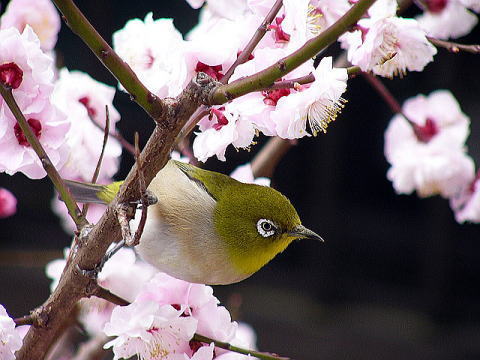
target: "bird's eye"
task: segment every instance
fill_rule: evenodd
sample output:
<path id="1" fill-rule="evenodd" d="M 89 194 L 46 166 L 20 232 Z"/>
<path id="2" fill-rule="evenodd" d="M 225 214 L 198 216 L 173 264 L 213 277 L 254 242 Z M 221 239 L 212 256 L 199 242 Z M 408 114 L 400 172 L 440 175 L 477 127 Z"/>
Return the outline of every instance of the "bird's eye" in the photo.
<path id="1" fill-rule="evenodd" d="M 257 228 L 258 232 L 261 236 L 266 237 L 272 236 L 275 232 L 276 231 L 276 227 L 274 223 L 270 220 L 266 219 L 259 219 L 257 223 Z"/>

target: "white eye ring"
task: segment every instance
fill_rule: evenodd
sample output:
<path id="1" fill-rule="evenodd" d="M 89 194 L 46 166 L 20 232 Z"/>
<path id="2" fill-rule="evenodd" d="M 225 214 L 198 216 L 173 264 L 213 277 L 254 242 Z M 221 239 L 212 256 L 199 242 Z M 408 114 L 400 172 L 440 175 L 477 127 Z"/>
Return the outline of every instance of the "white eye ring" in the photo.
<path id="1" fill-rule="evenodd" d="M 270 220 L 266 219 L 259 219 L 257 223 L 257 230 L 260 235 L 266 238 L 267 237 L 271 236 L 275 233 L 276 229 L 276 227 L 274 223 Z"/>

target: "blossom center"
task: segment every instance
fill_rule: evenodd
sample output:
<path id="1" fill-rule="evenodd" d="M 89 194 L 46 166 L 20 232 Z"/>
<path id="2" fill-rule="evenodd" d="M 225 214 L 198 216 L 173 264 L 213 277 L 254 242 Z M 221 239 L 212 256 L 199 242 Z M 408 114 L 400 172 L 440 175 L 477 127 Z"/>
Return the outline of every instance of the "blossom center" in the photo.
<path id="1" fill-rule="evenodd" d="M 429 118 L 427 118 L 424 125 L 422 126 L 423 125 L 414 124 L 414 131 L 417 138 L 420 142 L 427 143 L 439 132 L 438 126 L 436 124 L 433 119 Z"/>
<path id="2" fill-rule="evenodd" d="M 274 31 L 275 37 L 275 41 L 278 42 L 288 42 L 290 39 L 290 35 L 285 32 L 284 31 L 281 24 L 285 18 L 285 14 L 283 16 L 275 18 L 275 24 L 269 25 L 268 29 Z"/>
<path id="3" fill-rule="evenodd" d="M 434 13 L 438 13 L 442 12 L 447 5 L 448 1 L 449 0 L 427 0 L 426 3 L 427 8 L 429 12 Z"/>
<path id="4" fill-rule="evenodd" d="M 262 96 L 263 94 L 264 98 L 263 102 L 267 105 L 276 106 L 278 102 L 279 99 L 285 96 L 288 96 L 291 92 L 292 91 L 288 88 L 282 88 L 284 89 L 268 90 L 262 91 Z"/>
<path id="5" fill-rule="evenodd" d="M 9 87 L 12 89 L 17 89 L 20 85 L 22 81 L 23 77 L 23 72 L 21 68 L 16 64 L 12 62 L 8 63 L 0 64 L 0 82 L 4 85 Z"/>
<path id="6" fill-rule="evenodd" d="M 14 127 L 14 133 L 16 137 L 19 144 L 26 147 L 30 147 L 30 145 L 23 131 L 17 122 Z M 40 121 L 36 119 L 32 118 L 30 118 L 27 122 L 34 134 L 37 138 L 40 138 L 42 129 L 42 126 Z"/>
<path id="7" fill-rule="evenodd" d="M 228 120 L 225 116 L 223 112 L 225 109 L 226 108 L 222 107 L 218 109 L 211 109 L 211 112 L 209 117 L 210 119 L 211 120 L 213 116 L 216 116 L 217 120 L 217 123 L 213 125 L 213 128 L 218 131 L 224 126 L 228 124 Z"/>
<path id="8" fill-rule="evenodd" d="M 195 69 L 196 72 L 203 72 L 205 73 L 216 80 L 220 80 L 224 75 L 221 71 L 222 71 L 222 65 L 213 65 L 213 66 L 205 64 L 199 61 L 196 66 Z"/>
<path id="9" fill-rule="evenodd" d="M 97 112 L 94 108 L 90 106 L 90 99 L 88 96 L 84 96 L 78 100 L 80 103 L 84 105 L 87 110 L 89 116 L 91 117 L 95 117 L 97 113 Z"/>

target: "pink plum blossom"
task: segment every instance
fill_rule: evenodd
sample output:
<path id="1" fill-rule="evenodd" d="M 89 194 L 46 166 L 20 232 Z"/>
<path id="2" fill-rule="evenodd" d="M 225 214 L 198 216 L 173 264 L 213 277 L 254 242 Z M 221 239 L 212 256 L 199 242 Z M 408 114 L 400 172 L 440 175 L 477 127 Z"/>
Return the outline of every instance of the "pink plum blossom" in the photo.
<path id="1" fill-rule="evenodd" d="M 0 79 L 12 88 L 12 93 L 20 109 L 24 114 L 28 124 L 46 151 L 53 165 L 60 168 L 65 161 L 65 134 L 69 131 L 70 125 L 64 114 L 50 104 L 49 97 L 53 88 L 53 60 L 41 51 L 38 38 L 28 24 L 21 35 L 16 28 L 7 28 L 0 31 Z M 40 161 L 28 142 L 22 130 L 4 100 L 0 98 L 0 170 L 9 174 L 20 172 L 31 178 L 40 178 L 46 175 Z"/>
<path id="2" fill-rule="evenodd" d="M 445 197 L 449 197 L 459 192 L 467 184 L 471 182 L 474 176 L 474 165 L 472 159 L 465 154 L 465 141 L 469 131 L 469 118 L 461 110 L 457 102 L 451 93 L 445 90 L 438 90 L 428 96 L 420 95 L 405 102 L 402 108 L 403 112 L 412 123 L 411 125 L 402 115 L 394 116 L 385 133 L 385 155 L 392 167 L 388 170 L 387 176 L 392 182 L 397 193 L 408 194 L 416 190 L 419 196 L 424 197 L 439 194 Z"/>
<path id="3" fill-rule="evenodd" d="M 15 99 L 22 111 L 29 112 L 37 112 L 42 110 L 46 104 L 53 88 L 53 63 L 52 58 L 44 54 L 40 48 L 40 43 L 38 38 L 30 26 L 27 25 L 21 35 L 16 28 L 8 28 L 0 30 L 0 64 L 2 64 L 0 79 L 5 75 L 3 73 L 5 64 L 13 64 L 20 73 L 16 77 L 20 76 L 18 86 L 12 86 Z M 0 107 L 2 108 L 6 106 L 3 99 L 0 99 Z M 10 74 L 12 69 L 8 69 Z"/>
<path id="4" fill-rule="evenodd" d="M 120 119 L 120 115 L 112 104 L 115 93 L 115 89 L 91 78 L 88 74 L 77 71 L 68 71 L 65 67 L 60 72 L 52 97 L 52 102 L 68 116 L 71 127 L 65 139 L 71 150 L 68 155 L 68 161 L 60 172 L 63 176 L 84 181 L 90 181 L 94 173 L 102 148 L 106 115 L 106 106 L 108 106 L 111 133 L 115 129 L 115 125 Z M 101 166 L 99 179 L 108 182 L 118 169 L 122 148 L 116 139 L 109 137 L 105 150 Z"/>
<path id="5" fill-rule="evenodd" d="M 114 359 L 127 358 L 136 355 L 143 359 L 169 359 L 190 351 L 189 342 L 197 328 L 197 321 L 191 317 L 182 317 L 183 309 L 178 310 L 170 305 L 161 305 L 155 302 L 135 302 L 127 306 L 117 306 L 113 311 L 110 321 L 105 324 L 104 332 L 108 336 L 116 337 L 105 345 L 105 349 L 113 347 Z"/>
<path id="6" fill-rule="evenodd" d="M 113 34 L 113 48 L 123 60 L 129 64 L 139 78 L 151 92 L 160 97 L 175 96 L 179 94 L 187 83 L 187 70 L 184 53 L 185 44 L 179 31 L 174 27 L 172 19 L 153 19 L 153 13 L 148 13 L 144 20 L 136 19 L 129 20 L 123 29 L 119 30 Z"/>
<path id="7" fill-rule="evenodd" d="M 15 328 L 15 324 L 13 320 L 8 314 L 3 306 L 4 305 L 0 305 L 0 359 L 5 360 L 15 360 L 15 352 L 21 348 L 22 344 L 22 340 L 19 334 Z"/>
<path id="8" fill-rule="evenodd" d="M 406 75 L 406 71 L 422 71 L 427 64 L 433 60 L 433 56 L 437 53 L 436 48 L 427 40 L 425 32 L 414 19 L 406 19 L 395 16 L 397 5 L 396 0 L 379 0 L 369 10 L 369 18 L 363 19 L 358 22 L 358 30 L 345 34 L 341 39 L 343 47 L 348 49 L 348 58 L 351 63 L 358 66 L 364 71 L 371 71 L 375 74 L 389 78 Z"/>
<path id="9" fill-rule="evenodd" d="M 253 173 L 251 164 L 249 163 L 237 167 L 229 176 L 241 182 L 254 184 L 266 186 L 270 186 L 271 180 L 265 177 L 259 177 L 255 178 Z"/>
<path id="10" fill-rule="evenodd" d="M 158 271 L 150 265 L 142 261 L 137 259 L 133 250 L 129 248 L 122 248 L 108 260 L 98 276 L 98 281 L 99 285 L 109 290 L 113 293 L 129 301 L 133 301 L 137 296 L 143 287 Z M 105 324 L 110 318 L 114 305 L 102 299 L 93 297 L 88 299 L 83 299 L 80 303 L 80 314 L 79 319 L 89 334 L 93 335 L 102 331 Z M 57 285 L 66 263 L 65 259 L 58 259 L 50 262 L 46 267 L 46 275 L 53 280 L 51 286 L 51 291 L 53 291 Z M 69 253 L 69 248 L 64 251 L 66 258 Z"/>
<path id="11" fill-rule="evenodd" d="M 457 0 L 447 0 L 439 7 L 429 8 L 427 1 L 427 8 L 424 13 L 420 15 L 416 18 L 421 28 L 425 30 L 428 35 L 440 39 L 458 38 L 468 34 L 478 22 L 478 17 L 466 8 L 468 7 Z"/>
<path id="12" fill-rule="evenodd" d="M 22 130 L 9 110 L 5 106 L 0 109 L 0 170 L 12 175 L 17 172 L 21 172 L 33 179 L 43 178 L 46 174 L 38 157 L 28 142 Z M 66 160 L 66 155 L 69 150 L 65 143 L 65 136 L 71 126 L 64 114 L 55 107 L 46 103 L 42 111 L 36 112 L 22 111 L 28 124 L 48 155 L 53 165 L 58 168 L 62 167 Z"/>
<path id="13" fill-rule="evenodd" d="M 16 212 L 17 199 L 15 197 L 10 191 L 4 188 L 0 188 L 0 219 L 8 217 L 14 215 Z"/>
<path id="14" fill-rule="evenodd" d="M 22 33 L 27 24 L 32 28 L 40 40 L 41 44 L 41 48 L 45 51 L 49 51 L 53 49 L 57 40 L 57 35 L 60 29 L 61 25 L 60 17 L 51 0 L 11 0 L 8 5 L 5 12 L 0 19 L 2 29 L 13 27 L 17 28 Z"/>
<path id="15" fill-rule="evenodd" d="M 222 341 L 228 341 L 232 339 L 235 333 L 237 327 L 236 323 L 231 321 L 230 315 L 227 309 L 219 305 L 219 300 L 213 294 L 213 290 L 209 285 L 190 283 L 182 280 L 176 279 L 164 273 L 159 272 L 144 287 L 138 296 L 136 301 L 154 301 L 162 305 L 168 304 L 185 309 L 185 316 L 190 316 L 198 320 L 198 332 L 203 335 Z"/>

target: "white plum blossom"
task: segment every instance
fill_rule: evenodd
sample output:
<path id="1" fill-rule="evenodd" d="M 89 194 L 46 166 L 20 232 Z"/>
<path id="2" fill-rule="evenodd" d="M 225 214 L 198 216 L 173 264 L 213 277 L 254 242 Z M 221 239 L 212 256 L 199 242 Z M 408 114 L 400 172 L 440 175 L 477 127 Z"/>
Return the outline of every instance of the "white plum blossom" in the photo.
<path id="1" fill-rule="evenodd" d="M 0 19 L 0 28 L 5 29 L 11 27 L 17 28 L 22 33 L 27 24 L 32 28 L 40 40 L 41 44 L 41 48 L 45 51 L 49 51 L 53 49 L 57 40 L 57 36 L 61 26 L 60 17 L 51 0 L 11 0 L 6 8 L 5 12 Z"/>
<path id="2" fill-rule="evenodd" d="M 430 1 L 426 2 L 427 7 L 424 12 L 416 18 L 419 24 L 426 32 L 430 36 L 441 39 L 458 38 L 468 34 L 478 22 L 477 16 L 466 8 L 469 7 L 474 7 L 478 13 L 480 10 L 480 1 L 476 0 L 471 1 L 449 0 L 443 1 Z"/>
<path id="3" fill-rule="evenodd" d="M 469 222 L 476 223 L 480 223 L 480 171 L 476 177 L 471 183 L 466 185 L 463 190 L 458 193 L 453 195 L 450 199 L 450 207 L 454 210 L 455 216 L 456 221 L 460 223 Z"/>
<path id="4" fill-rule="evenodd" d="M 137 354 L 141 359 L 168 359 L 186 352 L 190 350 L 189 342 L 197 328 L 197 320 L 191 317 L 182 317 L 183 309 L 178 310 L 170 305 L 161 305 L 155 302 L 135 302 L 127 306 L 117 306 L 113 311 L 110 321 L 105 324 L 104 332 L 108 336 L 116 337 L 105 345 L 105 349 L 113 347 L 114 359 L 127 358 Z"/>
<path id="5" fill-rule="evenodd" d="M 357 65 L 364 71 L 372 71 L 374 74 L 389 78 L 406 75 L 406 71 L 422 71 L 427 64 L 433 60 L 433 56 L 437 53 L 436 48 L 427 40 L 425 32 L 421 28 L 416 20 L 397 17 L 395 15 L 397 4 L 396 0 L 378 0 L 371 8 L 369 12 L 370 17 L 359 21 L 357 26 L 358 30 L 348 33 L 341 37 L 343 47 L 348 49 L 348 59 L 352 64 Z"/>
<path id="6" fill-rule="evenodd" d="M 313 83 L 301 87 L 300 91 L 296 91 L 289 94 L 278 99 L 275 110 L 270 113 L 270 118 L 276 125 L 276 131 L 279 136 L 286 139 L 300 138 L 307 135 L 307 122 L 314 136 L 321 131 L 325 133 L 329 123 L 335 120 L 338 114 L 341 110 L 345 101 L 341 96 L 346 90 L 346 83 L 348 76 L 346 69 L 333 68 L 331 56 L 322 59 L 319 65 L 313 72 L 315 80 Z"/>
<path id="7" fill-rule="evenodd" d="M 259 177 L 255 178 L 252 169 L 251 163 L 248 163 L 237 167 L 229 176 L 241 182 L 255 184 L 265 186 L 270 186 L 271 179 L 264 177 Z"/>
<path id="8" fill-rule="evenodd" d="M 149 90 L 159 97 L 174 96 L 178 95 L 187 83 L 187 70 L 184 53 L 184 42 L 181 33 L 174 27 L 172 19 L 153 19 L 153 13 L 148 13 L 144 20 L 136 19 L 129 20 L 123 29 L 116 31 L 113 35 L 113 48 L 118 54 L 132 69 Z"/>
<path id="9" fill-rule="evenodd" d="M 243 119 L 235 105 L 237 103 L 233 102 L 219 108 L 215 108 L 211 110 L 211 115 L 204 118 L 199 122 L 200 132 L 196 134 L 193 144 L 193 151 L 196 158 L 204 163 L 211 156 L 216 155 L 219 160 L 226 161 L 225 154 L 226 148 L 231 144 L 237 148 L 248 148 L 251 144 L 256 133 L 255 128 L 252 122 Z"/>
<path id="10" fill-rule="evenodd" d="M 16 212 L 17 199 L 15 197 L 10 191 L 4 188 L 0 187 L 0 219 L 8 217 L 14 215 Z"/>
<path id="11" fill-rule="evenodd" d="M 388 171 L 387 176 L 392 182 L 397 193 L 408 194 L 416 190 L 419 196 L 424 197 L 439 194 L 446 198 L 454 195 L 471 182 L 474 176 L 474 165 L 472 160 L 465 152 L 465 141 L 469 131 L 469 119 L 461 111 L 460 107 L 451 93 L 445 90 L 439 90 L 427 96 L 420 95 L 405 102 L 402 109 L 406 117 L 414 123 L 410 123 L 401 115 L 394 116 L 385 133 L 385 155 L 391 167 Z"/>
<path id="12" fill-rule="evenodd" d="M 21 348 L 22 344 L 22 340 L 15 328 L 15 324 L 12 318 L 11 319 L 3 305 L 0 305 L 0 359 L 5 360 L 15 360 L 15 352 Z"/>
<path id="13" fill-rule="evenodd" d="M 230 344 L 246 349 L 253 350 L 257 350 L 256 341 L 256 334 L 253 328 L 249 325 L 243 322 L 239 322 L 234 338 L 230 342 Z M 251 356 L 243 355 L 238 353 L 221 350 L 217 350 L 218 356 L 214 359 L 219 360 L 244 360 L 251 359 Z"/>
<path id="14" fill-rule="evenodd" d="M 52 97 L 52 102 L 67 114 L 71 127 L 66 137 L 66 141 L 71 149 L 68 160 L 61 172 L 63 176 L 84 181 L 90 181 L 94 173 L 102 148 L 106 115 L 106 106 L 108 106 L 111 133 L 115 131 L 115 124 L 120 120 L 120 116 L 112 103 L 115 93 L 115 89 L 91 78 L 88 74 L 77 71 L 69 71 L 64 67 L 60 72 Z M 105 150 L 101 166 L 99 179 L 107 181 L 117 172 L 122 148 L 116 139 L 109 137 Z"/>

